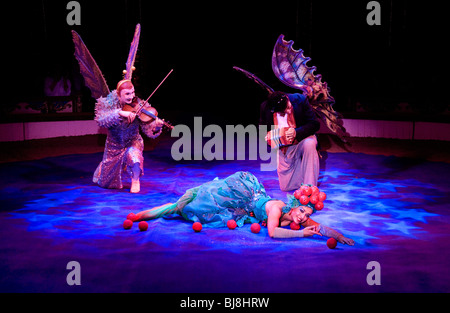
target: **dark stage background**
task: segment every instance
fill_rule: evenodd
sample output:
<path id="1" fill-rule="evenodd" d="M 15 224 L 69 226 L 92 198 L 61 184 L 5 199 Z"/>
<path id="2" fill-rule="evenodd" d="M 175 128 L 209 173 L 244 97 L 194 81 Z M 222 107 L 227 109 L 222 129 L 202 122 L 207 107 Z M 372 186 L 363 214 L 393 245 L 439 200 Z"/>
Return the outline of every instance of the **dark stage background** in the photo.
<path id="1" fill-rule="evenodd" d="M 3 112 L 7 112 L 16 102 L 36 100 L 43 97 L 43 80 L 58 65 L 73 79 L 73 91 L 87 93 L 80 78 L 73 52 L 70 29 L 76 30 L 81 36 L 102 70 L 112 91 L 121 78 L 135 26 L 139 22 L 142 26 L 140 47 L 135 75 L 137 90 L 142 97 L 148 96 L 166 74 L 173 68 L 174 73 L 153 98 L 153 104 L 161 111 L 182 111 L 187 120 L 194 115 L 218 112 L 225 122 L 254 123 L 258 120 L 255 112 L 266 95 L 257 86 L 232 68 L 238 66 L 255 73 L 273 87 L 290 92 L 294 91 L 281 84 L 274 75 L 271 68 L 272 49 L 279 35 L 284 34 L 286 39 L 295 41 L 294 49 L 303 49 L 312 60 L 308 65 L 317 67 L 316 74 L 322 74 L 336 100 L 335 109 L 341 112 L 365 111 L 375 113 L 388 114 L 397 111 L 399 103 L 408 103 L 418 116 L 437 116 L 449 107 L 444 92 L 447 86 L 448 65 L 444 39 L 448 21 L 441 2 L 393 1 L 378 1 L 381 5 L 381 26 L 369 26 L 365 20 L 370 11 L 366 8 L 369 1 L 232 1 L 186 2 L 148 1 L 78 1 L 81 6 L 81 26 L 70 26 L 65 22 L 70 10 L 66 9 L 67 1 L 13 1 L 3 11 L 3 52 L 7 54 L 2 67 L 9 78 L 8 93 L 1 102 Z M 94 102 L 88 95 L 84 97 L 83 112 L 93 112 Z"/>

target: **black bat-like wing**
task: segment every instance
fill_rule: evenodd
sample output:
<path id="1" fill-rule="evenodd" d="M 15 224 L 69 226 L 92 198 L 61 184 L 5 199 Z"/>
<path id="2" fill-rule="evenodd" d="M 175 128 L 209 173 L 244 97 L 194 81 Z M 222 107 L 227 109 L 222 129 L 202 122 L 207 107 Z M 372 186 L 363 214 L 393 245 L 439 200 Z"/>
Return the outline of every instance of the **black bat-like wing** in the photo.
<path id="1" fill-rule="evenodd" d="M 268 85 L 258 77 L 256 75 L 241 68 L 234 66 L 233 68 L 236 70 L 241 72 L 249 78 L 255 82 L 261 87 L 268 92 L 269 95 L 273 93 L 274 91 L 274 89 Z"/>
<path id="2" fill-rule="evenodd" d="M 316 114 L 332 132 L 345 142 L 346 131 L 342 124 L 342 116 L 337 112 L 332 107 L 335 102 L 334 98 L 330 95 L 327 83 L 321 81 L 322 76 L 313 74 L 317 67 L 310 67 L 306 64 L 312 59 L 303 55 L 303 50 L 297 50 L 293 49 L 294 41 L 284 41 L 284 35 L 280 35 L 273 50 L 272 63 L 272 68 L 276 77 L 284 84 L 292 88 L 302 91 L 308 98 L 312 107 Z"/>

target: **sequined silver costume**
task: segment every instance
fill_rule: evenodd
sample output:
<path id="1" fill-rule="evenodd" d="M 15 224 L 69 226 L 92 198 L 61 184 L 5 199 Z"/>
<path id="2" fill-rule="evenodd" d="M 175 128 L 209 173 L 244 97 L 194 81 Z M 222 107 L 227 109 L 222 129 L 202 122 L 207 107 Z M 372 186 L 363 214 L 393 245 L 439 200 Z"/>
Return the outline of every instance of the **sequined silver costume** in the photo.
<path id="1" fill-rule="evenodd" d="M 126 119 L 120 116 L 119 112 L 122 108 L 116 90 L 114 90 L 106 97 L 102 97 L 97 100 L 95 111 L 95 119 L 100 127 L 107 128 L 107 136 L 103 158 L 102 162 L 98 166 L 93 177 L 93 182 L 104 188 L 117 189 L 123 188 L 122 179 L 122 174 L 126 172 L 131 176 L 133 175 L 132 168 L 138 162 L 141 171 L 140 175 L 143 175 L 143 154 L 144 144 L 139 129 L 147 136 L 151 138 L 157 138 L 161 133 L 161 129 L 157 130 L 154 121 L 150 123 L 143 123 L 137 117 L 130 125 Z"/>

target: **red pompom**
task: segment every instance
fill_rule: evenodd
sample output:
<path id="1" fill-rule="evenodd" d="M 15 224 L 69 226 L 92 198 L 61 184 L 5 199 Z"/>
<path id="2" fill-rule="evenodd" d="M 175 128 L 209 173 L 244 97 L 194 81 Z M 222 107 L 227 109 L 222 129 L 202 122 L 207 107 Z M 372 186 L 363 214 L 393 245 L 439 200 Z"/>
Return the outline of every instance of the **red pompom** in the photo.
<path id="1" fill-rule="evenodd" d="M 309 202 L 309 197 L 305 195 L 302 195 L 300 198 L 300 203 L 303 205 L 307 205 Z"/>
<path id="2" fill-rule="evenodd" d="M 133 224 L 134 223 L 130 220 L 128 219 L 124 221 L 123 224 L 123 228 L 127 230 L 130 229 L 131 229 L 131 228 Z"/>
<path id="3" fill-rule="evenodd" d="M 293 194 L 296 199 L 299 200 L 302 194 L 302 193 L 301 189 L 297 189 L 294 193 L 295 194 Z"/>
<path id="4" fill-rule="evenodd" d="M 328 248 L 333 249 L 335 249 L 337 245 L 337 240 L 333 238 L 329 238 L 327 241 L 327 244 Z"/>
<path id="5" fill-rule="evenodd" d="M 301 226 L 300 225 L 293 222 L 290 223 L 290 228 L 293 230 L 300 230 Z"/>
<path id="6" fill-rule="evenodd" d="M 319 194 L 319 201 L 323 202 L 324 201 L 325 201 L 327 197 L 326 194 L 327 193 L 321 192 Z"/>
<path id="7" fill-rule="evenodd" d="M 232 220 L 228 220 L 227 225 L 228 228 L 232 230 L 236 228 L 237 226 L 237 225 L 236 221 L 231 219 Z"/>
<path id="8" fill-rule="evenodd" d="M 260 224 L 256 223 L 253 223 L 250 228 L 251 232 L 256 234 L 260 232 L 261 228 Z"/>
<path id="9" fill-rule="evenodd" d="M 315 204 L 315 209 L 319 211 L 323 209 L 324 207 L 324 206 L 323 202 L 320 201 Z"/>
<path id="10" fill-rule="evenodd" d="M 313 186 L 312 188 L 311 186 L 311 194 L 314 195 L 318 195 L 320 191 L 318 187 L 317 186 Z"/>
<path id="11" fill-rule="evenodd" d="M 303 185 L 298 189 L 300 189 L 302 196 L 304 193 L 304 189 L 309 186 Z"/>
<path id="12" fill-rule="evenodd" d="M 308 196 L 310 196 L 312 192 L 312 191 L 311 187 L 307 186 L 304 186 L 303 191 L 303 195 Z"/>
<path id="13" fill-rule="evenodd" d="M 311 204 L 315 205 L 316 204 L 318 203 L 319 199 L 317 195 L 316 194 L 312 194 L 314 195 L 311 195 L 310 200 Z"/>
<path id="14" fill-rule="evenodd" d="M 139 222 L 138 226 L 141 232 L 142 231 L 146 231 L 148 228 L 148 223 L 144 221 L 140 221 L 142 222 Z"/>
<path id="15" fill-rule="evenodd" d="M 195 232 L 200 232 L 202 229 L 202 224 L 200 222 L 197 222 L 193 223 L 192 227 Z"/>
<path id="16" fill-rule="evenodd" d="M 127 219 L 134 222 L 136 218 L 136 215 L 134 213 L 130 213 L 127 215 Z"/>

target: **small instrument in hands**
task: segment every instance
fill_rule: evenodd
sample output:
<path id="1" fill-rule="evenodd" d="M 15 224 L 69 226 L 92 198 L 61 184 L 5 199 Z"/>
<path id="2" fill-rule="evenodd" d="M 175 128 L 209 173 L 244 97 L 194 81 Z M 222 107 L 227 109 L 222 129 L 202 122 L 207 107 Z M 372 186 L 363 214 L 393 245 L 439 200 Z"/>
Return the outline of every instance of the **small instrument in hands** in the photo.
<path id="1" fill-rule="evenodd" d="M 131 105 L 125 104 L 123 108 L 124 111 L 129 111 L 135 113 L 140 120 L 145 123 L 152 122 L 155 120 L 159 119 L 157 110 L 153 107 L 147 102 L 135 97 Z M 165 127 L 170 130 L 174 128 L 170 123 L 163 120 L 161 120 L 163 123 L 164 127 Z"/>
<path id="2" fill-rule="evenodd" d="M 173 71 L 173 68 L 161 82 L 147 99 L 147 100 L 143 101 L 135 97 L 131 105 L 126 104 L 123 108 L 124 111 L 130 111 L 136 114 L 142 122 L 152 122 L 158 119 L 158 113 L 155 108 L 151 106 L 148 102 L 150 99 L 164 82 Z M 162 121 L 164 126 L 170 130 L 174 128 L 171 124 L 163 120 Z"/>
<path id="3" fill-rule="evenodd" d="M 268 132 L 266 138 L 267 143 L 273 148 L 280 148 L 294 144 L 293 143 L 293 141 L 287 139 L 286 133 L 289 129 L 289 127 L 283 127 L 281 128 L 277 128 L 273 130 Z"/>

